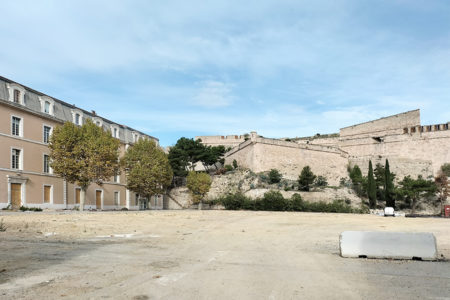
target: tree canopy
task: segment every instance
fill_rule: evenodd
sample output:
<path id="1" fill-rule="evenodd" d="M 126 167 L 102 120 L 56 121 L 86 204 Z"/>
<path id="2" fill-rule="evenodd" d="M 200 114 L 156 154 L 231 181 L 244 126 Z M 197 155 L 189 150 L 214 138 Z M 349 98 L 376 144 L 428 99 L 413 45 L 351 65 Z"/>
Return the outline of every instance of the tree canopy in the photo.
<path id="1" fill-rule="evenodd" d="M 376 208 L 377 201 L 376 194 L 376 183 L 374 177 L 372 162 L 370 159 L 369 161 L 368 179 L 367 188 L 367 193 L 369 200 L 369 206 L 372 208 Z"/>
<path id="2" fill-rule="evenodd" d="M 414 214 L 416 210 L 422 199 L 425 199 L 435 194 L 438 189 L 433 181 L 424 179 L 420 174 L 417 179 L 414 179 L 409 176 L 404 177 L 404 179 L 399 182 L 400 187 L 399 192 L 406 202 L 409 203 L 413 214 Z"/>
<path id="3" fill-rule="evenodd" d="M 151 195 L 164 194 L 172 181 L 173 173 L 166 154 L 159 148 L 153 140 L 141 139 L 136 143 L 130 147 L 129 147 L 121 161 L 122 165 L 127 172 L 127 188 L 143 197 L 149 199 Z"/>
<path id="4" fill-rule="evenodd" d="M 199 210 L 201 207 L 201 205 L 205 196 L 209 191 L 212 183 L 211 177 L 206 173 L 200 172 L 190 171 L 187 177 L 187 186 L 192 196 L 195 203 L 199 203 Z"/>
<path id="5" fill-rule="evenodd" d="M 75 183 L 81 187 L 82 191 L 80 205 L 82 210 L 84 205 L 85 192 L 91 183 L 96 183 L 100 185 L 111 178 L 115 174 L 119 171 L 119 140 L 113 138 L 109 132 L 105 131 L 100 127 L 96 125 L 88 118 L 81 127 L 69 122 L 55 128 L 50 138 L 49 146 L 51 163 L 50 164 L 55 174 L 60 176 L 70 183 Z"/>
<path id="6" fill-rule="evenodd" d="M 305 191 L 309 191 L 311 185 L 313 184 L 316 177 L 309 166 L 305 166 L 302 170 L 300 175 L 299 176 L 298 181 L 299 185 L 299 189 Z"/>
<path id="7" fill-rule="evenodd" d="M 207 170 L 208 166 L 214 165 L 221 160 L 226 150 L 224 146 L 206 146 L 201 143 L 201 140 L 195 140 L 182 137 L 177 141 L 176 145 L 170 148 L 168 157 L 175 176 L 187 176 L 189 170 L 195 170 L 195 163 L 201 162 Z"/>

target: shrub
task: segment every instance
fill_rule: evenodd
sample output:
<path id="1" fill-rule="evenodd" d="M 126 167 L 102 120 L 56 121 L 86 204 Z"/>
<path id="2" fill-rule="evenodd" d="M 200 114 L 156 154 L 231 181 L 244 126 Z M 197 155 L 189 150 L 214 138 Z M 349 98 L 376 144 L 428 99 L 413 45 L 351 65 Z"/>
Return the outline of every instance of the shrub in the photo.
<path id="1" fill-rule="evenodd" d="M 263 174 L 259 174 L 259 179 L 263 182 L 269 182 L 269 177 L 267 175 Z"/>
<path id="2" fill-rule="evenodd" d="M 297 194 L 292 195 L 290 202 L 291 209 L 294 211 L 304 211 L 306 206 L 305 203 L 302 198 L 301 195 L 296 193 Z"/>
<path id="3" fill-rule="evenodd" d="M 446 163 L 442 165 L 441 168 L 442 174 L 443 172 L 446 176 L 447 174 L 447 177 L 450 177 L 450 163 Z"/>
<path id="4" fill-rule="evenodd" d="M 318 176 L 315 180 L 314 185 L 317 186 L 327 186 L 328 184 L 326 177 L 322 176 Z"/>
<path id="5" fill-rule="evenodd" d="M 271 169 L 268 175 L 269 177 L 269 182 L 270 184 L 279 183 L 281 181 L 282 177 L 282 176 L 277 169 Z"/>
<path id="6" fill-rule="evenodd" d="M 315 202 L 308 203 L 306 207 L 306 211 L 313 212 L 324 212 L 345 213 L 350 213 L 354 212 L 351 206 L 350 206 L 346 204 L 341 200 L 335 200 L 331 203 L 327 203 L 323 201 Z"/>
<path id="7" fill-rule="evenodd" d="M 302 170 L 300 175 L 299 176 L 298 181 L 299 185 L 299 189 L 305 191 L 309 191 L 310 187 L 313 183 L 316 177 L 316 175 L 314 175 L 309 166 L 305 166 Z"/>
<path id="8" fill-rule="evenodd" d="M 21 206 L 19 209 L 22 211 L 42 211 L 42 208 L 36 207 L 29 207 Z"/>
<path id="9" fill-rule="evenodd" d="M 270 192 L 266 192 L 261 200 L 261 204 L 262 210 L 279 211 L 283 211 L 287 209 L 288 205 L 287 201 L 279 191 L 268 191 Z"/>
<path id="10" fill-rule="evenodd" d="M 238 210 L 243 208 L 245 203 L 248 205 L 249 201 L 253 201 L 241 193 L 239 191 L 238 193 L 232 194 L 227 195 L 219 198 L 217 202 L 222 204 L 227 210 Z"/>
<path id="11" fill-rule="evenodd" d="M 238 167 L 237 161 L 234 159 L 232 163 L 234 169 L 237 169 Z"/>
<path id="12" fill-rule="evenodd" d="M 232 169 L 234 168 L 230 165 L 225 165 L 224 167 L 227 172 L 234 170 Z"/>
<path id="13" fill-rule="evenodd" d="M 215 200 L 210 200 L 211 203 L 220 203 L 228 210 L 237 210 L 242 209 L 246 210 L 269 211 L 295 211 L 316 212 L 339 213 L 367 213 L 369 210 L 358 209 L 354 209 L 349 205 L 350 203 L 348 199 L 342 200 L 335 200 L 331 203 L 327 203 L 323 201 L 315 202 L 308 202 L 303 200 L 300 194 L 295 194 L 289 199 L 285 199 L 279 191 L 273 191 L 273 190 L 264 194 L 263 198 L 254 200 L 240 193 L 226 195 Z"/>

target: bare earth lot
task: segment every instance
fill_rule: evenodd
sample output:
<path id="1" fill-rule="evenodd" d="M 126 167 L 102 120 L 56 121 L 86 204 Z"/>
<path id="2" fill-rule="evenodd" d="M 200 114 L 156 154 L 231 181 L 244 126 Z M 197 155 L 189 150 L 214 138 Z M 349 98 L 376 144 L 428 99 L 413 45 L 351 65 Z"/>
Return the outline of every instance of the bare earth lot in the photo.
<path id="1" fill-rule="evenodd" d="M 6 232 L 0 232 L 0 299 L 299 299 L 384 299 L 388 298 L 409 299 L 450 299 L 450 262 L 395 261 L 362 259 L 344 259 L 339 256 L 338 239 L 341 232 L 347 230 L 377 230 L 384 231 L 433 232 L 437 238 L 440 255 L 450 259 L 450 219 L 434 219 L 386 218 L 368 215 L 322 214 L 281 212 L 205 211 L 149 211 L 143 212 L 92 212 L 0 213 L 0 217 L 8 228 Z"/>

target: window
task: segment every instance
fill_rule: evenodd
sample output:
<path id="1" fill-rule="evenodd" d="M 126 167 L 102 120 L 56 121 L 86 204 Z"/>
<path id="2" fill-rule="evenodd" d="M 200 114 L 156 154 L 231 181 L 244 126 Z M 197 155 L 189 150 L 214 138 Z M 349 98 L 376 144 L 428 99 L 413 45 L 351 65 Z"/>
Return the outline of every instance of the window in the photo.
<path id="1" fill-rule="evenodd" d="M 138 206 L 139 204 L 139 195 L 137 192 L 135 195 L 135 206 Z"/>
<path id="2" fill-rule="evenodd" d="M 120 177 L 118 173 L 117 173 L 114 175 L 114 179 L 113 179 L 115 183 L 120 183 Z"/>
<path id="3" fill-rule="evenodd" d="M 93 117 L 92 119 L 94 123 L 95 124 L 100 127 L 103 127 L 103 122 L 101 118 L 97 117 Z"/>
<path id="4" fill-rule="evenodd" d="M 116 138 L 119 138 L 120 130 L 119 132 L 119 127 L 116 125 L 110 125 L 111 135 Z"/>
<path id="5" fill-rule="evenodd" d="M 43 168 L 43 172 L 46 173 L 50 173 L 50 160 L 48 155 L 44 155 Z"/>
<path id="6" fill-rule="evenodd" d="M 54 115 L 54 100 L 51 98 L 47 96 L 39 96 L 39 100 L 41 105 L 41 112 L 46 113 L 44 114 Z"/>
<path id="7" fill-rule="evenodd" d="M 8 99 L 9 101 L 17 104 L 24 105 L 24 101 L 25 89 L 21 86 L 17 84 L 13 83 L 7 83 L 8 95 Z"/>
<path id="8" fill-rule="evenodd" d="M 159 196 L 155 195 L 154 200 L 154 206 L 158 206 L 158 197 Z"/>
<path id="9" fill-rule="evenodd" d="M 44 197 L 43 202 L 46 203 L 51 203 L 51 200 L 52 196 L 51 198 L 52 187 L 49 185 L 44 185 Z"/>
<path id="10" fill-rule="evenodd" d="M 12 149 L 12 153 L 11 168 L 14 169 L 21 169 L 21 150 L 19 149 Z"/>
<path id="11" fill-rule="evenodd" d="M 44 103 L 44 112 L 49 114 L 50 112 L 50 102 L 46 101 Z"/>
<path id="12" fill-rule="evenodd" d="M 116 191 L 114 193 L 114 203 L 117 207 L 119 204 L 119 199 L 120 201 L 119 193 L 120 192 Z"/>
<path id="13" fill-rule="evenodd" d="M 139 138 L 139 135 L 137 133 L 133 132 L 132 134 L 132 138 L 134 143 L 138 142 Z"/>
<path id="14" fill-rule="evenodd" d="M 49 143 L 49 142 L 51 131 L 52 128 L 48 126 L 44 126 L 43 129 L 43 142 L 45 143 Z"/>
<path id="15" fill-rule="evenodd" d="M 21 118 L 13 116 L 12 119 L 12 135 L 17 136 L 21 136 Z"/>
<path id="16" fill-rule="evenodd" d="M 16 103 L 20 103 L 20 95 L 21 95 L 19 90 L 15 89 L 14 88 L 13 97 L 13 102 Z"/>
<path id="17" fill-rule="evenodd" d="M 81 126 L 83 123 L 83 112 L 81 110 L 77 109 L 73 109 L 71 110 L 72 116 L 72 120 L 74 124 Z"/>

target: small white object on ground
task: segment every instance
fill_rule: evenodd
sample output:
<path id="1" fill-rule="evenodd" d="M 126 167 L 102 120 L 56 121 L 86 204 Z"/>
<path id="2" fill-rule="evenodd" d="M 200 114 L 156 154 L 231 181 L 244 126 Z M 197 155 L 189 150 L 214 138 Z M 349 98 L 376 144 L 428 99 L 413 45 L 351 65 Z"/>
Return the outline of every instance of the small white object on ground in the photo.
<path id="1" fill-rule="evenodd" d="M 385 207 L 384 212 L 384 216 L 395 216 L 394 212 L 394 208 L 392 207 Z"/>
<path id="2" fill-rule="evenodd" d="M 418 260 L 436 260 L 438 256 L 436 243 L 436 239 L 432 233 L 381 232 L 371 231 L 346 231 L 341 233 L 340 238 L 340 253 L 342 257 L 365 258 L 411 259 Z"/>

